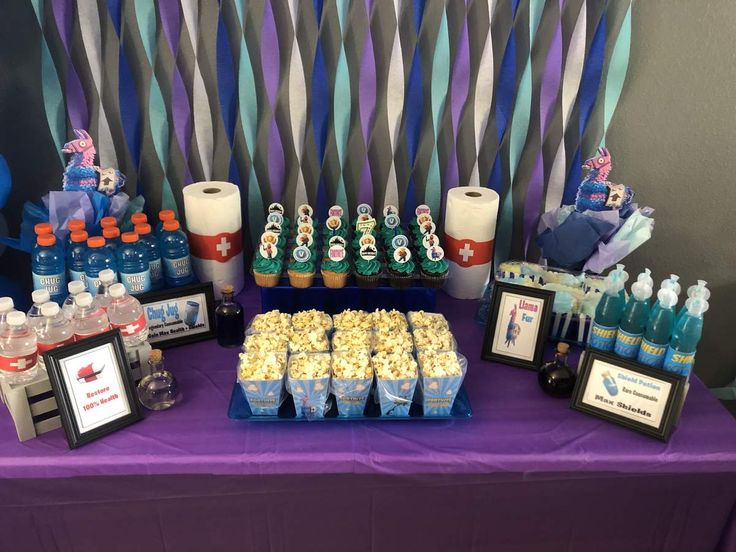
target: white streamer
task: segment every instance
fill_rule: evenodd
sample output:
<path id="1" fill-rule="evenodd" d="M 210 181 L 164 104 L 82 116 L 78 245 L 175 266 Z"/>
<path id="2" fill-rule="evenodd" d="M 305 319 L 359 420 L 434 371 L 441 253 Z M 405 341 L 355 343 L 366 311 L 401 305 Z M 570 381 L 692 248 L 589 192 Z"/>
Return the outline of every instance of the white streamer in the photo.
<path id="1" fill-rule="evenodd" d="M 302 165 L 303 153 L 306 135 L 307 121 L 307 85 L 298 45 L 297 38 L 298 10 L 299 0 L 289 0 L 289 8 L 294 32 L 290 59 L 289 76 L 289 104 L 290 120 L 294 145 L 296 152 L 298 168 L 297 182 L 296 186 L 294 208 L 308 200 Z"/>
<path id="2" fill-rule="evenodd" d="M 405 92 L 405 81 L 402 52 L 399 29 L 400 11 L 399 0 L 393 1 L 396 18 L 396 28 L 389 65 L 387 85 L 387 116 L 389 132 L 389 143 L 391 151 L 391 164 L 385 192 L 384 205 L 392 204 L 398 206 L 399 202 L 398 187 L 395 164 L 395 158 L 396 144 L 402 118 Z"/>

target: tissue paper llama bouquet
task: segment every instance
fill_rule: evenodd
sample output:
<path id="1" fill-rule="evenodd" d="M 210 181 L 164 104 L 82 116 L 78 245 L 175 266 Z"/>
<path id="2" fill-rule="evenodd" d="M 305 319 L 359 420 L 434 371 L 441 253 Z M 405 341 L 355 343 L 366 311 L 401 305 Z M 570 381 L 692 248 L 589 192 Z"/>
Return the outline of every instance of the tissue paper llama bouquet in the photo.
<path id="1" fill-rule="evenodd" d="M 582 164 L 588 173 L 579 186 L 575 203 L 546 212 L 540 219 L 537 242 L 548 265 L 564 269 L 599 274 L 620 261 L 650 238 L 654 226 L 653 209 L 649 207 L 640 208 L 632 201 L 634 194 L 630 187 L 606 180 L 612 168 L 611 156 L 607 148 L 598 148 L 597 155 Z"/>

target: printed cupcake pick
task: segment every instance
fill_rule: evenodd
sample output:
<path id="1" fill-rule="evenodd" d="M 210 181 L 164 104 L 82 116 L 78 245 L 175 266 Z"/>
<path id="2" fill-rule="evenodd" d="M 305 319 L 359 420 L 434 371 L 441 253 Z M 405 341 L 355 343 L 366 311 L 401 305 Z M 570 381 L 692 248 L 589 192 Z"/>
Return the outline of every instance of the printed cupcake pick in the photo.
<path id="1" fill-rule="evenodd" d="M 415 211 L 415 215 L 418 217 L 424 214 L 430 214 L 431 210 L 429 206 L 425 204 L 421 204 L 416 207 Z"/>
<path id="2" fill-rule="evenodd" d="M 306 233 L 299 233 L 296 238 L 296 244 L 299 246 L 303 246 L 310 247 L 313 245 L 314 241 L 312 234 Z"/>
<path id="3" fill-rule="evenodd" d="M 408 246 L 409 240 L 404 234 L 400 234 L 393 237 L 391 243 L 393 248 L 395 249 Z"/>
<path id="4" fill-rule="evenodd" d="M 311 257 L 311 252 L 309 248 L 305 246 L 298 246 L 293 250 L 292 255 L 294 259 L 298 262 L 304 262 L 308 261 Z"/>
<path id="5" fill-rule="evenodd" d="M 358 221 L 356 225 L 356 230 L 365 234 L 370 233 L 376 225 L 376 220 L 369 215 L 361 215 L 358 217 Z"/>
<path id="6" fill-rule="evenodd" d="M 326 225 L 329 230 L 334 233 L 341 228 L 342 224 L 341 218 L 338 216 L 329 216 L 326 221 Z"/>
<path id="7" fill-rule="evenodd" d="M 314 230 L 313 226 L 310 224 L 300 224 L 298 228 L 298 233 L 301 234 L 313 234 Z"/>
<path id="8" fill-rule="evenodd" d="M 277 202 L 274 202 L 269 205 L 268 210 L 269 213 L 278 213 L 282 215 L 282 217 L 285 211 L 283 205 Z"/>
<path id="9" fill-rule="evenodd" d="M 345 247 L 347 243 L 345 239 L 338 235 L 335 235 L 330 238 L 328 242 L 329 246 L 336 245 L 340 245 L 343 247 Z"/>
<path id="10" fill-rule="evenodd" d="M 269 259 L 275 259 L 278 253 L 278 248 L 276 244 L 268 243 L 261 243 L 259 247 L 259 251 L 262 257 Z"/>
<path id="11" fill-rule="evenodd" d="M 281 234 L 282 228 L 281 224 L 274 222 L 268 222 L 265 227 L 265 231 L 269 231 L 279 235 Z"/>
<path id="12" fill-rule="evenodd" d="M 434 246 L 439 244 L 439 239 L 436 234 L 432 233 L 428 234 L 425 234 L 422 240 L 422 244 L 425 249 L 428 249 Z"/>
<path id="13" fill-rule="evenodd" d="M 433 220 L 432 216 L 428 213 L 420 214 L 417 218 L 417 222 L 420 226 L 421 225 L 427 222 L 432 222 Z"/>
<path id="14" fill-rule="evenodd" d="M 331 260 L 336 261 L 340 261 L 344 259 L 346 255 L 345 247 L 338 245 L 334 245 L 329 248 L 328 252 L 328 256 Z"/>
<path id="15" fill-rule="evenodd" d="M 267 222 L 272 223 L 276 223 L 280 225 L 284 224 L 283 223 L 283 216 L 284 215 L 279 212 L 270 212 L 268 216 L 267 217 Z"/>
<path id="16" fill-rule="evenodd" d="M 391 229 L 393 229 L 399 226 L 400 222 L 398 215 L 394 214 L 389 214 L 385 216 L 384 223 L 385 226 Z"/>
<path id="17" fill-rule="evenodd" d="M 365 245 L 370 245 L 375 247 L 376 243 L 376 239 L 373 235 L 369 234 L 365 234 L 360 238 L 359 243 L 361 247 Z"/>
<path id="18" fill-rule="evenodd" d="M 269 244 L 276 245 L 279 238 L 277 234 L 271 231 L 264 231 L 261 236 L 260 241 L 261 244 Z"/>
<path id="19" fill-rule="evenodd" d="M 312 217 L 313 213 L 313 209 L 310 205 L 305 203 L 298 206 L 297 211 L 298 215 L 301 216 L 307 215 L 306 216 Z"/>
<path id="20" fill-rule="evenodd" d="M 383 216 L 386 217 L 393 214 L 393 215 L 397 215 L 398 213 L 398 209 L 396 206 L 392 205 L 386 205 L 383 210 Z"/>
<path id="21" fill-rule="evenodd" d="M 400 247 L 394 250 L 393 255 L 394 260 L 398 263 L 403 264 L 407 262 L 411 259 L 411 251 L 406 247 Z"/>
<path id="22" fill-rule="evenodd" d="M 429 221 L 420 225 L 420 229 L 422 234 L 425 235 L 430 234 L 434 234 L 436 230 L 436 227 L 434 223 L 430 221 Z"/>
<path id="23" fill-rule="evenodd" d="M 336 217 L 340 218 L 343 216 L 344 212 L 343 208 L 338 205 L 334 205 L 328 209 L 328 215 L 331 217 Z"/>
<path id="24" fill-rule="evenodd" d="M 369 244 L 366 244 L 361 246 L 359 253 L 359 256 L 363 259 L 369 261 L 375 259 L 377 255 L 377 251 L 374 243 L 373 245 Z"/>
<path id="25" fill-rule="evenodd" d="M 435 245 L 426 250 L 426 254 L 427 258 L 431 261 L 438 261 L 444 259 L 444 252 L 443 248 L 438 245 Z"/>
<path id="26" fill-rule="evenodd" d="M 357 206 L 356 213 L 357 211 L 358 215 L 362 215 L 366 214 L 370 216 L 372 213 L 372 207 L 366 203 L 362 203 Z"/>
<path id="27" fill-rule="evenodd" d="M 307 215 L 300 215 L 296 221 L 300 224 L 307 224 L 311 226 L 313 226 L 313 220 L 311 216 Z"/>

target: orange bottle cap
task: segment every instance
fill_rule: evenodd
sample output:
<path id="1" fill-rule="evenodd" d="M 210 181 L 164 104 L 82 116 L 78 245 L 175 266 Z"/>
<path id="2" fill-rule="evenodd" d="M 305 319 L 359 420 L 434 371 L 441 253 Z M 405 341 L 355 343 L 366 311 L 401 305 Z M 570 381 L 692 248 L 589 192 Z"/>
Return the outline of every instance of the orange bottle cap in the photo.
<path id="1" fill-rule="evenodd" d="M 103 235 L 106 240 L 118 238 L 120 236 L 120 232 L 119 228 L 115 227 L 106 227 L 104 228 L 103 229 Z"/>
<path id="2" fill-rule="evenodd" d="M 68 228 L 70 232 L 85 230 L 85 221 L 80 219 L 73 219 L 68 222 Z"/>
<path id="3" fill-rule="evenodd" d="M 133 243 L 138 241 L 139 237 L 137 233 L 133 232 L 126 232 L 122 234 L 121 239 L 123 243 Z"/>
<path id="4" fill-rule="evenodd" d="M 100 222 L 101 228 L 116 227 L 117 225 L 117 221 L 115 217 L 103 217 Z"/>
<path id="5" fill-rule="evenodd" d="M 34 231 L 36 235 L 48 234 L 52 233 L 53 229 L 51 224 L 49 223 L 39 223 L 34 226 Z"/>
<path id="6" fill-rule="evenodd" d="M 163 210 L 159 212 L 159 220 L 162 221 L 172 220 L 175 218 L 175 214 L 173 210 Z"/>
<path id="7" fill-rule="evenodd" d="M 105 244 L 105 238 L 100 236 L 96 236 L 88 239 L 87 242 L 88 247 L 92 248 L 96 248 L 103 247 Z"/>
<path id="8" fill-rule="evenodd" d="M 166 231 L 175 231 L 179 229 L 180 225 L 178 221 L 174 220 L 166 220 L 163 225 L 163 229 Z"/>
<path id="9" fill-rule="evenodd" d="M 146 235 L 151 233 L 151 228 L 150 224 L 146 223 L 141 223 L 143 224 L 136 224 L 134 230 L 139 236 L 142 235 Z"/>
<path id="10" fill-rule="evenodd" d="M 88 237 L 88 233 L 86 231 L 82 230 L 79 230 L 71 232 L 70 237 L 72 242 L 77 243 L 83 242 L 87 241 Z"/>
<path id="11" fill-rule="evenodd" d="M 145 213 L 139 212 L 140 213 L 136 213 L 131 216 L 131 222 L 135 225 L 145 223 L 147 222 L 147 216 Z"/>
<path id="12" fill-rule="evenodd" d="M 37 237 L 37 244 L 41 246 L 52 246 L 56 243 L 56 239 L 55 235 L 51 234 L 42 234 Z"/>

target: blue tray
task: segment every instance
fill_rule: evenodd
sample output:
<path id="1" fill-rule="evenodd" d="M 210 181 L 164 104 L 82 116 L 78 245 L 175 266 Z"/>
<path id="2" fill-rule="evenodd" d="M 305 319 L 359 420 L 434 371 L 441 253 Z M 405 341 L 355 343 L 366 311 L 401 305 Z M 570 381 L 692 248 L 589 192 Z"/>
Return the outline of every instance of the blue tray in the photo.
<path id="1" fill-rule="evenodd" d="M 472 417 L 472 409 L 464 385 L 460 387 L 449 416 L 439 416 L 423 417 L 423 406 L 415 402 L 410 406 L 409 417 L 381 416 L 380 405 L 374 402 L 372 394 L 369 398 L 362 417 L 339 417 L 333 394 L 329 395 L 328 402 L 329 408 L 324 417 L 313 420 L 306 418 L 296 418 L 296 412 L 291 393 L 287 395 L 276 416 L 253 416 L 250 407 L 239 383 L 235 381 L 228 410 L 228 417 L 232 419 L 238 419 L 256 422 L 294 422 L 317 421 L 359 421 L 363 420 L 380 421 L 413 420 L 435 420 L 464 419 Z"/>

